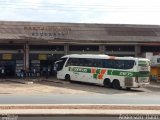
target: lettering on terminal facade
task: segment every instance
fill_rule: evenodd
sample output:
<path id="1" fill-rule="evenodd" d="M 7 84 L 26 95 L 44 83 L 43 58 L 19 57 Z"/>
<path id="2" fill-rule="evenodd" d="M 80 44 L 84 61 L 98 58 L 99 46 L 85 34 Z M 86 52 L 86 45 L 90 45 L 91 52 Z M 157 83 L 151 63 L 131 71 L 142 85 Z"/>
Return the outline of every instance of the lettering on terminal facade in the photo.
<path id="1" fill-rule="evenodd" d="M 49 38 L 47 37 L 52 38 L 62 38 L 69 34 L 69 33 L 71 30 L 71 28 L 67 27 L 62 27 L 48 26 L 25 26 L 24 29 L 26 31 L 33 37 L 45 37 Z"/>

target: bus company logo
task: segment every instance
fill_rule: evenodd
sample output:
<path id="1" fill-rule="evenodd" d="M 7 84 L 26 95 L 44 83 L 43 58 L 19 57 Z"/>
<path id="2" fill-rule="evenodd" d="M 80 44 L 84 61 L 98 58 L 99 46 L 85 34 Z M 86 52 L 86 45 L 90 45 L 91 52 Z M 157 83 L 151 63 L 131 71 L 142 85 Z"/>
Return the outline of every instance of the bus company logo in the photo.
<path id="1" fill-rule="evenodd" d="M 118 75 L 123 76 L 127 76 L 132 77 L 133 75 L 133 73 L 129 72 L 120 72 L 120 74 Z"/>
<path id="2" fill-rule="evenodd" d="M 85 68 L 77 67 L 69 67 L 69 71 L 78 72 L 87 73 L 89 73 L 93 74 L 93 78 L 98 79 L 103 79 L 103 77 L 107 70 L 105 69 L 89 68 Z"/>
<path id="3" fill-rule="evenodd" d="M 98 79 L 103 79 L 103 77 L 107 70 L 105 69 L 100 69 L 92 68 L 91 71 L 92 75 L 93 73 L 93 78 Z"/>
<path id="4" fill-rule="evenodd" d="M 85 68 L 74 67 L 70 67 L 69 70 L 70 71 L 79 72 L 83 72 L 87 73 L 87 69 Z"/>

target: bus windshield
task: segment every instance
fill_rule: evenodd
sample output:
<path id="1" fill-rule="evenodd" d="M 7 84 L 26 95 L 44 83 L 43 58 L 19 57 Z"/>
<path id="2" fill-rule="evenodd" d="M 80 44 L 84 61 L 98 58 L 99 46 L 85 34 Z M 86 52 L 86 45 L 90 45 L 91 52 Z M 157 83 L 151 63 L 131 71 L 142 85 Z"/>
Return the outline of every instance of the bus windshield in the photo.
<path id="1" fill-rule="evenodd" d="M 57 67 L 57 71 L 58 71 L 62 70 L 65 62 L 67 58 L 61 58 L 59 61 L 55 62 L 55 63 Z"/>

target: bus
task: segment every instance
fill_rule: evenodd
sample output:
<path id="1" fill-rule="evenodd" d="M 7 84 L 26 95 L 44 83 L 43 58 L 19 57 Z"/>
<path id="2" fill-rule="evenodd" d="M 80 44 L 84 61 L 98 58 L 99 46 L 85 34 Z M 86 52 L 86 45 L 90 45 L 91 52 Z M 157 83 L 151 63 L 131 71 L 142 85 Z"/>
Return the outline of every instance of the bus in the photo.
<path id="1" fill-rule="evenodd" d="M 61 57 L 59 61 L 56 61 L 57 69 L 57 79 L 63 79 L 71 81 L 75 81 L 91 83 L 102 85 L 106 87 L 111 87 L 114 89 L 119 89 L 124 88 L 128 89 L 133 88 L 137 88 L 141 87 L 150 83 L 150 62 L 149 60 L 145 58 L 127 57 L 120 57 L 96 54 L 70 54 L 72 55 L 68 55 Z"/>

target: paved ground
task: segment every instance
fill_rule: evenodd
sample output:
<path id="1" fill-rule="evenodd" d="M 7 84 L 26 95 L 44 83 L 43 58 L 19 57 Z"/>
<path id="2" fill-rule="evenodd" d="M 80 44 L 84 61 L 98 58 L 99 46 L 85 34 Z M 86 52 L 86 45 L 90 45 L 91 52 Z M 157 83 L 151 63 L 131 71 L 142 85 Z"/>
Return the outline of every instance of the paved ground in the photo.
<path id="1" fill-rule="evenodd" d="M 55 115 L 59 114 L 60 115 L 63 113 L 69 115 L 73 114 L 77 115 L 81 114 L 82 115 L 95 115 L 117 115 L 112 119 L 120 119 L 119 117 L 124 115 L 124 117 L 127 115 L 131 115 L 135 116 L 140 115 L 140 117 L 145 117 L 146 120 L 148 117 L 146 119 L 146 115 L 154 115 L 156 116 L 160 114 L 159 98 L 160 92 L 160 83 L 151 82 L 151 84 L 143 88 L 133 89 L 129 91 L 125 90 L 116 90 L 94 85 L 81 83 L 72 83 L 65 81 L 54 79 L 50 79 L 50 81 L 40 81 L 34 80 L 34 82 L 17 82 L 7 79 L 9 80 L 0 80 L 0 93 L 1 101 L 0 99 L 1 104 L 0 113 L 2 115 L 31 115 L 35 114 L 36 115 L 46 115 L 42 117 L 43 119 L 47 115 Z M 102 105 L 103 108 L 98 109 L 94 108 L 88 108 L 79 109 L 77 104 L 74 106 L 77 108 L 66 109 L 62 108 L 45 108 L 45 109 L 39 105 L 37 110 L 32 106 L 26 109 L 23 105 L 19 108 L 15 108 L 15 106 L 10 107 L 12 103 L 16 105 L 21 104 L 25 105 L 26 104 L 47 104 L 51 107 L 51 103 L 52 104 L 58 103 L 58 107 L 61 103 L 70 104 L 77 103 L 81 104 L 84 103 L 86 108 L 86 104 L 92 104 L 98 104 L 107 104 L 106 108 Z M 9 104 L 8 109 L 4 108 L 3 104 Z M 122 105 L 118 108 L 118 106 L 113 106 L 113 104 L 118 104 Z M 23 117 L 15 116 L 19 119 L 23 119 Z M 133 106 L 126 106 L 126 104 L 131 105 L 133 104 Z M 139 107 L 134 105 L 138 105 L 142 105 Z M 143 105 L 147 105 L 145 109 Z M 49 117 L 45 119 L 53 119 Z M 149 106 L 149 104 L 152 105 L 153 106 Z M 47 107 L 46 105 L 43 107 Z M 159 115 L 157 118 L 159 119 Z M 112 104 L 109 106 L 107 105 Z M 38 117 L 40 116 L 35 116 Z M 67 118 L 70 119 L 72 118 Z"/>
<path id="2" fill-rule="evenodd" d="M 28 95 L 41 94 L 96 94 L 105 94 L 130 95 L 151 95 L 155 94 L 156 95 L 160 95 L 160 83 L 151 82 L 151 84 L 147 86 L 146 87 L 133 89 L 129 91 L 125 90 L 116 90 L 108 88 L 103 88 L 105 87 L 95 85 L 80 83 L 72 83 L 65 81 L 54 79 L 48 79 L 51 81 L 34 81 L 34 83 L 33 84 L 29 82 L 28 84 L 23 84 L 15 82 L 11 82 L 9 78 L 8 80 L 1 80 L 0 83 L 0 94 L 24 94 Z"/>

